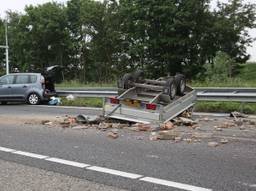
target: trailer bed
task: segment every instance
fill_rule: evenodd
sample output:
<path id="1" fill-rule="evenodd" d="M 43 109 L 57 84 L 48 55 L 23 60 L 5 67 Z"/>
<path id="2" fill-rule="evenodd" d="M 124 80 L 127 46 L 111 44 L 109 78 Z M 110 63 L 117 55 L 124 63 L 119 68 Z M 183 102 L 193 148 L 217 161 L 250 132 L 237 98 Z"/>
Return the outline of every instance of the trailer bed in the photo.
<path id="1" fill-rule="evenodd" d="M 103 108 L 104 116 L 108 118 L 118 119 L 123 120 L 134 122 L 147 123 L 161 123 L 169 121 L 194 105 L 196 98 L 196 92 L 190 87 L 186 85 L 186 90 L 184 96 L 178 97 L 171 101 L 167 104 L 161 103 L 160 99 L 157 101 L 159 97 L 164 96 L 160 92 L 157 98 L 156 94 L 151 100 L 150 98 L 137 96 L 136 92 L 138 92 L 137 88 L 132 88 L 126 91 L 118 97 L 114 98 L 105 98 L 104 101 Z"/>

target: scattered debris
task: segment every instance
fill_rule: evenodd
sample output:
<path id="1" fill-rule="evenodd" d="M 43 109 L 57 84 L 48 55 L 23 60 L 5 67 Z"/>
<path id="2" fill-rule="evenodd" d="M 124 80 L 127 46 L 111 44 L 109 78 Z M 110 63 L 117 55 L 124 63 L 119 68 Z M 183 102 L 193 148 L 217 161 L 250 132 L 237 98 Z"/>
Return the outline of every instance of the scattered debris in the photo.
<path id="1" fill-rule="evenodd" d="M 180 133 L 176 131 L 172 130 L 167 130 L 163 131 L 160 131 L 156 133 L 157 132 L 153 132 L 157 134 L 153 134 L 155 135 L 157 139 L 162 140 L 175 140 L 176 137 L 180 137 Z"/>
<path id="2" fill-rule="evenodd" d="M 151 129 L 151 125 L 149 124 L 140 123 L 136 123 L 133 127 L 132 130 L 137 131 L 150 131 Z"/>
<path id="3" fill-rule="evenodd" d="M 61 98 L 58 98 L 54 96 L 52 98 L 51 96 L 49 103 L 48 101 L 48 105 L 60 105 L 61 103 Z"/>
<path id="4" fill-rule="evenodd" d="M 171 122 L 169 121 L 165 123 L 160 126 L 160 129 L 163 130 L 170 130 L 175 128 L 174 124 Z"/>
<path id="5" fill-rule="evenodd" d="M 85 123 L 92 124 L 96 124 L 100 123 L 101 120 L 100 116 L 94 115 L 83 115 L 81 114 L 77 116 L 76 119 L 78 123 L 87 124 Z"/>
<path id="6" fill-rule="evenodd" d="M 42 120 L 41 123 L 43 125 L 47 125 L 47 123 L 51 122 L 48 120 Z"/>
<path id="7" fill-rule="evenodd" d="M 72 127 L 72 129 L 80 130 L 81 129 L 88 129 L 88 126 L 80 125 Z"/>
<path id="8" fill-rule="evenodd" d="M 245 130 L 246 129 L 245 126 L 243 126 L 243 125 L 238 128 L 241 130 Z"/>
<path id="9" fill-rule="evenodd" d="M 174 120 L 176 125 L 180 125 L 193 126 L 195 124 L 196 124 L 198 123 L 190 119 L 182 117 L 178 117 L 178 118 Z"/>
<path id="10" fill-rule="evenodd" d="M 43 124 L 45 125 L 52 126 L 53 124 L 54 123 L 50 121 L 46 123 Z"/>
<path id="11" fill-rule="evenodd" d="M 231 128 L 236 126 L 237 125 L 233 122 L 225 122 L 221 124 L 217 127 L 222 128 Z"/>
<path id="12" fill-rule="evenodd" d="M 211 141 L 213 142 L 208 142 L 208 146 L 211 147 L 215 147 L 219 146 L 219 143 L 217 142 Z"/>
<path id="13" fill-rule="evenodd" d="M 214 126 L 214 129 L 217 131 L 223 131 L 223 129 L 217 126 Z"/>
<path id="14" fill-rule="evenodd" d="M 114 139 L 116 139 L 120 136 L 116 133 L 111 131 L 107 133 L 107 135 L 108 137 Z"/>
<path id="15" fill-rule="evenodd" d="M 66 95 L 66 99 L 69 101 L 74 101 L 75 100 L 75 96 L 71 94 L 67 96 Z"/>
<path id="16" fill-rule="evenodd" d="M 175 142 L 179 142 L 182 141 L 182 137 L 178 136 L 179 137 L 175 137 Z"/>
<path id="17" fill-rule="evenodd" d="M 234 117 L 235 119 L 240 118 L 246 118 L 249 116 L 242 113 L 235 111 L 233 112 L 230 113 L 230 117 Z"/>
<path id="18" fill-rule="evenodd" d="M 228 140 L 223 138 L 223 139 L 220 140 L 220 143 L 223 144 L 227 144 L 229 141 Z"/>

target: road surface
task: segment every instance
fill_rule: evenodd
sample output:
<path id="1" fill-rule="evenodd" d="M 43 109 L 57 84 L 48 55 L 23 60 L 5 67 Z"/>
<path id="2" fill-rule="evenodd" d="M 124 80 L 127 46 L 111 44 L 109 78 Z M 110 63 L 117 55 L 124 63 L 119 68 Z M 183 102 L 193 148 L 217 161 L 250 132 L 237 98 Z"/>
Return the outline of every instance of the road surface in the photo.
<path id="1" fill-rule="evenodd" d="M 34 107 L 22 105 L 0 106 L 0 174 L 0 186 L 8 190 L 78 190 L 82 187 L 86 190 L 166 190 L 238 190 L 256 190 L 256 142 L 251 139 L 235 140 L 218 147 L 210 147 L 204 142 L 189 144 L 185 142 L 175 143 L 168 141 L 149 141 L 149 132 L 136 132 L 123 130 L 119 132 L 119 138 L 114 140 L 107 137 L 105 132 L 94 129 L 78 130 L 55 127 L 50 128 L 39 123 L 29 123 L 19 119 L 28 116 L 35 118 L 39 116 L 46 118 L 66 115 L 89 114 L 99 114 L 101 111 L 87 110 L 50 108 L 46 107 Z M 17 120 L 13 120 L 13 116 L 17 116 Z M 8 121 L 8 116 L 12 117 Z M 31 177 L 31 182 L 27 180 Z"/>

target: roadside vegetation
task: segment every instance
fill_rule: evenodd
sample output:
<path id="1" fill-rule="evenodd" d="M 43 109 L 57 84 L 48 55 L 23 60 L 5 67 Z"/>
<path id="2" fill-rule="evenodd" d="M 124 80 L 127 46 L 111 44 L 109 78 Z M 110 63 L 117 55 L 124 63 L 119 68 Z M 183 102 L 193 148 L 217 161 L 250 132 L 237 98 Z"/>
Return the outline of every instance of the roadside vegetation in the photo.
<path id="1" fill-rule="evenodd" d="M 8 26 L 10 69 L 18 68 L 20 72 L 32 71 L 42 72 L 44 68 L 55 65 L 60 65 L 54 76 L 57 82 L 66 81 L 79 82 L 83 84 L 98 83 L 103 84 L 115 82 L 118 77 L 137 68 L 143 69 L 148 78 L 156 78 L 179 72 L 184 73 L 188 79 L 195 81 L 222 81 L 221 76 L 210 76 L 220 69 L 225 69 L 229 78 L 236 74 L 236 66 L 245 63 L 249 58 L 245 48 L 251 44 L 252 40 L 248 33 L 249 29 L 255 28 L 256 11 L 254 3 L 246 3 L 242 0 L 230 0 L 224 3 L 219 3 L 214 10 L 210 8 L 210 0 L 154 1 L 126 0 L 106 0 L 102 1 L 86 0 L 68 0 L 65 4 L 54 2 L 54 1 L 35 6 L 27 5 L 23 13 L 7 11 Z M 5 44 L 5 19 L 0 18 L 0 44 Z M 4 66 L 5 60 L 4 49 L 0 49 L 0 72 L 4 73 Z M 227 61 L 222 63 L 219 69 L 216 64 L 221 56 Z M 78 85 L 76 82 L 70 85 Z"/>
<path id="2" fill-rule="evenodd" d="M 229 113 L 235 111 L 244 112 L 242 113 L 251 114 L 256 114 L 256 103 L 249 103 L 229 102 L 215 102 L 198 101 L 195 105 L 194 111 L 201 112 L 218 112 Z M 62 105 L 69 106 L 89 107 L 94 107 L 101 108 L 103 103 L 103 99 L 101 98 L 75 98 L 73 101 L 65 99 L 67 98 L 62 97 L 61 102 L 62 100 Z"/>
<path id="3" fill-rule="evenodd" d="M 256 5 L 252 3 L 246 3 L 242 0 L 230 0 L 224 3 L 219 3 L 213 11 L 210 6 L 210 0 L 178 0 L 160 1 L 122 0 L 106 0 L 102 1 L 86 0 L 68 0 L 66 4 L 57 3 L 53 1 L 40 5 L 26 7 L 23 13 L 7 11 L 7 20 L 0 18 L 0 45 L 5 44 L 5 23 L 8 22 L 8 29 L 10 66 L 11 70 L 18 68 L 20 72 L 43 72 L 46 67 L 58 65 L 54 71 L 48 75 L 53 76 L 58 88 L 116 87 L 116 80 L 125 73 L 133 71 L 138 68 L 142 69 L 148 78 L 156 78 L 179 72 L 185 74 L 190 85 L 194 87 L 256 87 L 256 63 L 246 64 L 250 57 L 246 51 L 246 47 L 251 45 L 253 39 L 249 35 L 248 30 L 256 27 Z M 95 106 L 101 105 L 97 99 L 86 99 L 78 98 L 74 101 L 62 100 L 64 105 Z M 5 73 L 5 50 L 0 48 L 0 75 Z M 206 107 L 218 108 L 209 103 Z M 200 103 L 198 107 L 203 109 L 204 103 Z"/>
<path id="4" fill-rule="evenodd" d="M 61 100 L 62 104 L 61 105 L 67 106 L 71 106 L 88 107 L 102 107 L 103 101 L 103 99 L 101 98 L 76 98 L 73 100 L 69 100 L 64 97 L 62 97 Z"/>

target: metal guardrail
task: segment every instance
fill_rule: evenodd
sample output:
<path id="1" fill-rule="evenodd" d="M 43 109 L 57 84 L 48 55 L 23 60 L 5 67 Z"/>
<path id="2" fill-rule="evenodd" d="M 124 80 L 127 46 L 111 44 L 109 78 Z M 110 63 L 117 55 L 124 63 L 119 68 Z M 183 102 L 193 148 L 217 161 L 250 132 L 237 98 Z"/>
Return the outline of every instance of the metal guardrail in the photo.
<path id="1" fill-rule="evenodd" d="M 197 100 L 206 101 L 226 101 L 245 102 L 249 103 L 252 102 L 256 102 L 256 88 L 193 88 L 196 90 L 197 96 Z M 66 96 L 71 94 L 77 97 L 103 97 L 116 96 L 117 94 L 117 89 L 113 88 L 91 88 L 83 89 L 79 88 L 81 89 L 57 89 L 57 94 L 60 96 Z"/>

